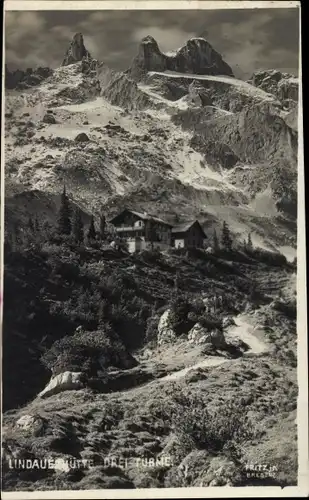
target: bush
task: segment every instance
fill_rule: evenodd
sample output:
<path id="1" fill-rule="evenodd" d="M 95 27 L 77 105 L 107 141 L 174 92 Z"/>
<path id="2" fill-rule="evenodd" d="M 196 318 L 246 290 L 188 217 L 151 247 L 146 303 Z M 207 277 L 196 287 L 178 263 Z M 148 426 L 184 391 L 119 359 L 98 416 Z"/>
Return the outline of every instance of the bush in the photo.
<path id="1" fill-rule="evenodd" d="M 232 446 L 238 447 L 239 444 L 251 440 L 255 436 L 256 432 L 245 412 L 241 401 L 235 401 L 229 400 L 217 408 L 208 409 L 204 402 L 197 394 L 193 395 L 188 395 L 181 392 L 173 397 L 171 413 L 172 426 L 176 434 L 183 435 L 192 441 L 197 449 L 204 449 L 215 452 L 223 451 Z"/>
<path id="2" fill-rule="evenodd" d="M 190 311 L 190 305 L 187 299 L 176 295 L 170 302 L 171 320 L 171 326 L 177 335 L 179 335 L 189 330 L 188 323 L 188 314 Z"/>
<path id="3" fill-rule="evenodd" d="M 220 318 L 215 318 L 209 315 L 204 313 L 199 317 L 198 321 L 201 325 L 204 328 L 208 331 L 218 330 L 222 331 L 223 330 L 222 319 Z"/>
<path id="4" fill-rule="evenodd" d="M 247 249 L 246 251 L 247 255 L 268 265 L 277 266 L 286 266 L 288 263 L 286 257 L 282 254 L 275 252 L 270 251 L 260 248 L 254 248 L 252 249 Z"/>
<path id="5" fill-rule="evenodd" d="M 282 313 L 286 316 L 291 319 L 296 319 L 297 311 L 297 307 L 296 300 L 288 302 L 285 302 L 281 300 L 276 300 L 273 305 L 274 309 Z"/>
<path id="6" fill-rule="evenodd" d="M 156 315 L 152 316 L 147 319 L 147 323 L 145 336 L 145 340 L 147 343 L 150 342 L 156 341 L 157 337 L 158 329 L 158 327 L 160 316 Z"/>
<path id="7" fill-rule="evenodd" d="M 60 373 L 67 370 L 72 371 L 81 371 L 90 374 L 96 374 L 98 369 L 102 369 L 100 360 L 104 359 L 107 367 L 111 365 L 122 367 L 120 360 L 122 356 L 129 356 L 124 346 L 116 334 L 110 327 L 106 326 L 105 328 L 97 331 L 76 331 L 73 335 L 64 337 L 53 344 L 51 348 L 44 353 L 41 359 L 44 365 L 54 373 Z"/>

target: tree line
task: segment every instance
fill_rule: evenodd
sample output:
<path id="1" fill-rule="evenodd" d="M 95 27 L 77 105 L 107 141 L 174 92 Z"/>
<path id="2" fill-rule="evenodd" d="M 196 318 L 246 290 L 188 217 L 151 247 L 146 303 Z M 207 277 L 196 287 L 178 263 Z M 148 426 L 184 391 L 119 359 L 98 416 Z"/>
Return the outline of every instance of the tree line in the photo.
<path id="1" fill-rule="evenodd" d="M 29 239 L 33 241 L 40 241 L 45 238 L 49 239 L 53 235 L 60 237 L 71 237 L 76 244 L 82 244 L 85 240 L 89 243 L 106 240 L 111 235 L 107 229 L 106 216 L 100 212 L 98 228 L 96 230 L 95 219 L 91 214 L 90 221 L 87 225 L 83 222 L 82 211 L 78 206 L 72 207 L 66 191 L 65 185 L 61 195 L 59 208 L 56 221 L 56 227 L 53 227 L 48 221 L 40 222 L 36 216 L 33 220 L 30 216 L 27 225 L 22 227 L 15 222 L 13 231 L 10 235 L 6 235 L 6 239 L 10 247 L 19 247 L 23 240 L 25 242 Z M 212 242 L 212 246 L 215 253 L 221 250 L 231 252 L 235 244 L 228 224 L 224 221 L 222 227 L 219 237 L 216 230 L 213 231 Z M 249 234 L 247 240 L 244 240 L 242 246 L 245 251 L 249 252 L 253 250 L 251 234 Z M 153 243 L 156 239 L 155 235 L 151 235 L 152 248 Z"/>
<path id="2" fill-rule="evenodd" d="M 220 240 L 215 229 L 213 232 L 212 240 L 213 244 L 213 248 L 215 252 L 222 249 L 228 251 L 232 251 L 233 249 L 234 243 L 232 235 L 228 225 L 224 220 L 221 231 Z M 249 252 L 253 250 L 253 245 L 252 240 L 251 233 L 249 233 L 247 240 L 243 240 L 243 249 Z"/>
<path id="3" fill-rule="evenodd" d="M 76 206 L 73 211 L 72 211 L 65 187 L 64 188 L 61 197 L 57 221 L 57 231 L 59 235 L 64 235 L 68 236 L 71 235 L 76 243 L 82 243 L 86 235 L 88 241 L 92 241 L 98 239 L 104 240 L 106 236 L 106 219 L 104 215 L 100 214 L 99 232 L 95 230 L 94 217 L 92 214 L 88 228 L 85 228 L 83 223 L 81 210 Z"/>

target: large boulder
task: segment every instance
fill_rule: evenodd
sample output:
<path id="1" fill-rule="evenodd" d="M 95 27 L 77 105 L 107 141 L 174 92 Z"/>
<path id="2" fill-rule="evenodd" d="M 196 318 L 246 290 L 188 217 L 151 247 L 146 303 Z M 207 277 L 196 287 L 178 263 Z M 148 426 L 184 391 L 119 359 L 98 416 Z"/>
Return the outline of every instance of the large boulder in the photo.
<path id="1" fill-rule="evenodd" d="M 172 320 L 172 314 L 170 309 L 167 309 L 162 315 L 160 318 L 158 326 L 158 332 L 157 341 L 158 345 L 160 345 L 168 343 L 172 343 L 176 338 L 176 334 L 174 330 L 173 331 Z"/>
<path id="2" fill-rule="evenodd" d="M 63 391 L 70 390 L 75 390 L 83 388 L 84 384 L 83 379 L 84 377 L 82 372 L 74 372 L 66 371 L 55 376 L 51 378 L 50 382 L 48 384 L 44 389 L 44 390 L 39 393 L 38 398 L 46 398 Z"/>
<path id="3" fill-rule="evenodd" d="M 43 420 L 40 417 L 26 414 L 22 416 L 17 420 L 16 425 L 19 429 L 22 429 L 26 431 L 30 431 L 34 436 L 39 436 L 43 428 L 44 424 Z"/>
<path id="4" fill-rule="evenodd" d="M 200 323 L 196 323 L 191 329 L 188 334 L 188 339 L 189 343 L 200 344 L 207 344 L 211 345 L 212 344 L 211 339 L 211 332 L 207 331 Z"/>
<path id="5" fill-rule="evenodd" d="M 44 122 L 42 123 L 51 124 L 56 124 L 56 120 L 53 114 L 49 113 L 46 113 L 43 117 L 42 121 Z"/>
<path id="6" fill-rule="evenodd" d="M 79 133 L 75 138 L 75 142 L 88 142 L 89 140 L 89 138 L 87 134 L 83 132 L 81 133 Z"/>
<path id="7" fill-rule="evenodd" d="M 200 323 L 196 323 L 191 329 L 188 334 L 188 339 L 190 343 L 192 343 L 205 346 L 206 345 L 212 346 L 218 348 L 223 348 L 226 344 L 224 335 L 222 331 L 218 329 L 215 329 L 210 331 L 203 327 Z"/>

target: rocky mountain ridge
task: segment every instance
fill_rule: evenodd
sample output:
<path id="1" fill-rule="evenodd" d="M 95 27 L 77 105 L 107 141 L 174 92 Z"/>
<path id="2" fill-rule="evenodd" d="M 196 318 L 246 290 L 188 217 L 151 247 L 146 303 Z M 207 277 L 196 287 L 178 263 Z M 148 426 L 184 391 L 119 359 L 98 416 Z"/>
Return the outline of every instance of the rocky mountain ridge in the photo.
<path id="1" fill-rule="evenodd" d="M 152 36 L 148 35 L 141 40 L 138 54 L 133 61 L 131 67 L 128 71 L 131 76 L 136 79 L 140 79 L 145 72 L 152 71 L 164 71 L 168 70 L 181 72 L 214 75 L 216 74 L 234 76 L 230 67 L 205 39 L 200 37 L 192 38 L 181 48 L 171 54 L 165 54 L 160 51 L 157 41 Z"/>
<path id="2" fill-rule="evenodd" d="M 298 101 L 298 87 L 299 85 L 298 78 L 294 75 L 287 73 L 283 73 L 277 70 L 261 70 L 254 73 L 249 80 L 253 85 L 273 94 L 281 101 L 286 108 L 294 107 Z"/>
<path id="3" fill-rule="evenodd" d="M 122 196 L 132 208 L 141 207 L 163 217 L 172 218 L 177 214 L 184 218 L 201 217 L 203 222 L 221 220 L 229 214 L 230 223 L 236 234 L 253 230 L 258 244 L 290 245 L 294 238 L 291 222 L 284 223 L 285 218 L 295 220 L 297 166 L 297 132 L 294 118 L 272 86 L 261 88 L 227 75 L 207 74 L 205 63 L 208 44 L 201 41 L 193 47 L 204 47 L 205 57 L 200 59 L 199 73 L 190 73 L 195 49 L 190 53 L 191 42 L 176 54 L 187 54 L 184 72 L 168 70 L 159 72 L 164 66 L 149 62 L 150 71 L 144 71 L 142 80 L 133 78 L 131 69 L 123 73 L 112 70 L 105 64 L 92 59 L 84 44 L 82 35 L 75 34 L 62 65 L 31 92 L 19 95 L 8 94 L 6 107 L 7 180 L 13 185 L 23 185 L 28 190 L 35 189 L 58 194 L 64 182 L 68 185 L 72 196 L 84 211 L 95 211 L 103 204 L 112 214 L 122 206 Z M 160 54 L 155 40 L 148 38 L 141 43 L 142 54 Z M 266 196 L 270 212 L 256 212 L 255 197 Z M 82 144 L 74 140 L 82 133 L 88 140 Z M 210 50 L 209 60 L 221 60 Z M 272 224 L 279 224 L 280 230 L 273 230 Z M 131 68 L 136 68 L 136 59 Z"/>
<path id="4" fill-rule="evenodd" d="M 5 88 L 10 89 L 18 89 L 20 90 L 29 88 L 40 84 L 47 78 L 53 74 L 53 69 L 46 67 L 39 67 L 34 69 L 30 68 L 23 70 L 18 69 L 14 71 L 10 71 L 7 65 L 5 65 Z"/>

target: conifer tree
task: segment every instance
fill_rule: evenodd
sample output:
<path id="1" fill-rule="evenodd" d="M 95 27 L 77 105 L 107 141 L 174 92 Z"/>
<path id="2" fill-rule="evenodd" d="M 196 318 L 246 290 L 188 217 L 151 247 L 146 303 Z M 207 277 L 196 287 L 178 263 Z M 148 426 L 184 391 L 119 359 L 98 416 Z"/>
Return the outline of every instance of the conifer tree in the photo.
<path id="1" fill-rule="evenodd" d="M 68 235 L 71 233 L 71 222 L 70 218 L 71 214 L 71 208 L 70 210 L 69 200 L 67 195 L 65 185 L 61 197 L 60 206 L 58 216 L 58 230 L 59 234 Z"/>
<path id="2" fill-rule="evenodd" d="M 84 239 L 84 228 L 82 220 L 81 213 L 80 209 L 77 207 L 75 207 L 72 220 L 72 234 L 76 243 L 82 243 Z"/>
<path id="3" fill-rule="evenodd" d="M 247 250 L 252 251 L 253 249 L 253 245 L 251 237 L 251 233 L 249 233 L 248 237 L 247 246 Z"/>
<path id="4" fill-rule="evenodd" d="M 223 248 L 229 251 L 232 249 L 232 240 L 229 228 L 225 220 L 223 223 L 222 234 L 222 235 L 221 239 Z"/>
<path id="5" fill-rule="evenodd" d="M 219 248 L 219 243 L 217 235 L 216 230 L 214 230 L 213 235 L 213 245 L 214 251 L 218 251 L 220 247 Z"/>
<path id="6" fill-rule="evenodd" d="M 87 234 L 87 238 L 90 240 L 95 240 L 96 238 L 96 233 L 94 223 L 94 218 L 92 214 L 89 227 Z"/>
<path id="7" fill-rule="evenodd" d="M 100 216 L 100 229 L 99 231 L 101 240 L 103 240 L 105 239 L 106 223 L 106 219 L 104 215 L 104 214 L 101 213 Z"/>
<path id="8" fill-rule="evenodd" d="M 178 271 L 177 270 L 174 282 L 174 289 L 177 294 L 178 294 L 180 286 L 180 276 Z"/>

